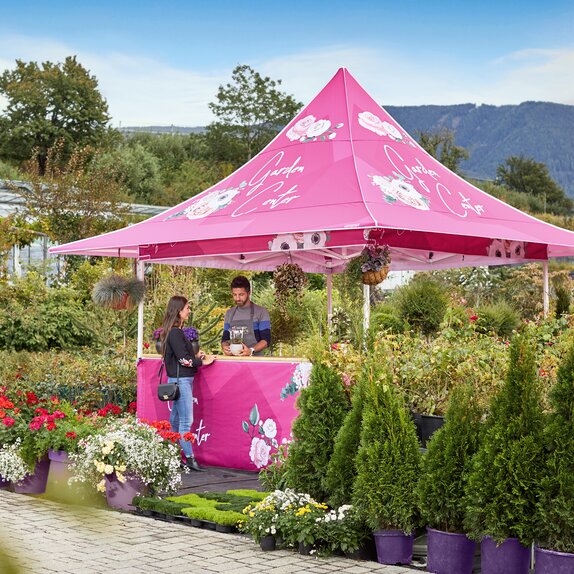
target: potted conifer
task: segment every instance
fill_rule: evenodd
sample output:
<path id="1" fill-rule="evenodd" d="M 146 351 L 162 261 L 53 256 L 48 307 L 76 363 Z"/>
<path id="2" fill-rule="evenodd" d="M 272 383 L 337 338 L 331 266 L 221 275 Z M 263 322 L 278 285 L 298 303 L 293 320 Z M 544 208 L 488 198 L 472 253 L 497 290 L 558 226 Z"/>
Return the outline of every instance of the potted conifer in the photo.
<path id="1" fill-rule="evenodd" d="M 550 395 L 552 410 L 544 432 L 544 441 L 547 451 L 547 461 L 540 484 L 539 499 L 536 514 L 536 531 L 535 574 L 553 574 L 574 572 L 574 347 L 573 345 L 559 367 L 557 375 L 557 381 Z"/>
<path id="2" fill-rule="evenodd" d="M 417 523 L 417 500 L 415 490 L 420 467 L 419 446 L 413 422 L 402 398 L 392 383 L 392 379 L 373 361 L 368 367 L 370 372 L 366 382 L 364 407 L 360 445 L 356 458 L 357 474 L 353 491 L 353 502 L 359 515 L 374 532 L 378 562 L 385 564 L 407 564 L 412 561 L 414 530 Z"/>
<path id="3" fill-rule="evenodd" d="M 476 544 L 465 536 L 463 523 L 465 514 L 464 496 L 467 476 L 471 459 L 478 447 L 479 441 L 481 412 L 474 398 L 472 387 L 465 385 L 458 385 L 452 392 L 447 410 L 445 426 L 438 430 L 429 443 L 427 452 L 423 459 L 422 470 L 417 489 L 421 515 L 427 525 L 428 556 L 427 567 L 430 572 L 441 574 L 471 574 Z"/>
<path id="4" fill-rule="evenodd" d="M 467 485 L 467 510 L 465 520 L 465 528 L 470 538 L 481 541 L 481 566 L 483 574 L 528 574 L 530 561 L 530 546 L 534 538 L 535 526 L 534 521 L 539 481 L 544 462 L 542 442 L 542 424 L 541 397 L 534 351 L 535 345 L 525 333 L 514 337 L 511 343 L 509 368 L 502 389 L 494 398 L 491 405 L 491 411 L 479 449 L 474 458 Z"/>

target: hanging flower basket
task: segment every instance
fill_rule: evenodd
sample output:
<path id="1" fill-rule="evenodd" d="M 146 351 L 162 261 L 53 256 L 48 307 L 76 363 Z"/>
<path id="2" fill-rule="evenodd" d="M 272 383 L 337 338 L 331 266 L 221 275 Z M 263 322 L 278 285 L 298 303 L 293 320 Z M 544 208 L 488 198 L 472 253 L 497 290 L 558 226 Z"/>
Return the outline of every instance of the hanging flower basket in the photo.
<path id="1" fill-rule="evenodd" d="M 385 280 L 389 271 L 391 259 L 388 245 L 376 245 L 367 245 L 363 250 L 360 257 L 361 264 L 362 280 L 363 284 L 370 285 L 376 285 Z"/>
<path id="2" fill-rule="evenodd" d="M 390 267 L 386 266 L 377 271 L 370 271 L 362 272 L 362 283 L 368 285 L 377 285 L 386 279 Z"/>

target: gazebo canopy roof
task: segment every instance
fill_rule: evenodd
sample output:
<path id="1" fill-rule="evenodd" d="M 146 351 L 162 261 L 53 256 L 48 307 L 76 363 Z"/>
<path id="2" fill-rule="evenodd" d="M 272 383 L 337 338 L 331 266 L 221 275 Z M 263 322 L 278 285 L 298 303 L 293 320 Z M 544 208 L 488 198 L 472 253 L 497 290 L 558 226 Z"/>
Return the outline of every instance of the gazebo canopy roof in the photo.
<path id="1" fill-rule="evenodd" d="M 170 264 L 257 270 L 269 270 L 286 261 L 300 264 L 306 272 L 341 272 L 349 259 L 359 253 L 368 241 L 391 246 L 392 269 L 432 269 L 545 260 L 552 257 L 574 255 L 574 234 L 523 213 L 471 185 L 433 159 L 367 93 L 346 69 L 341 68 L 324 88 L 264 150 L 224 180 L 200 194 L 145 221 L 121 230 L 51 248 L 51 253 L 129 257 Z"/>

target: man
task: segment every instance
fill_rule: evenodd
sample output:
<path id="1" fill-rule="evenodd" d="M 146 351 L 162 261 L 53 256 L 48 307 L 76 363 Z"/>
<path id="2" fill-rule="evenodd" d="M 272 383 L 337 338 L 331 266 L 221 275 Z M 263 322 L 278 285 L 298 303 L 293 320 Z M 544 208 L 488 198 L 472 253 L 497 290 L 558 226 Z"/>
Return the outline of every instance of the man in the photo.
<path id="1" fill-rule="evenodd" d="M 239 356 L 262 355 L 264 349 L 271 344 L 271 328 L 269 314 L 266 309 L 250 301 L 250 282 L 245 276 L 236 276 L 231 283 L 232 294 L 235 305 L 226 312 L 224 320 L 224 329 L 221 344 L 224 355 L 232 355 L 230 348 L 230 332 L 232 327 L 243 328 L 243 348 Z"/>

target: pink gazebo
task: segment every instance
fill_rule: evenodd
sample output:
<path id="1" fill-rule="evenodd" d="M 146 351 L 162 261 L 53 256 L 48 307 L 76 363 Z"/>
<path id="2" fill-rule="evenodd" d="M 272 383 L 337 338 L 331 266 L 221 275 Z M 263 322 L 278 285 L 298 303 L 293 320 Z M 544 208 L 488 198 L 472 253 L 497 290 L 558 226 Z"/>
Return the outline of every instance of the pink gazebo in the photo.
<path id="1" fill-rule="evenodd" d="M 360 253 L 366 242 L 390 245 L 393 270 L 422 270 L 541 261 L 545 271 L 545 306 L 547 310 L 548 258 L 574 255 L 574 234 L 536 219 L 492 197 L 457 176 L 429 155 L 369 96 L 346 69 L 342 68 L 313 100 L 258 155 L 221 182 L 198 195 L 143 222 L 114 232 L 50 248 L 51 253 L 137 258 L 140 278 L 145 262 L 233 269 L 271 270 L 283 262 L 298 263 L 305 271 L 326 273 L 330 301 L 332 273 L 343 271 L 348 261 Z M 198 437 L 210 438 L 210 448 L 198 453 L 200 461 L 239 468 L 260 468 L 280 437 L 287 438 L 295 412 L 294 397 L 306 383 L 310 364 L 293 359 L 282 366 L 275 360 L 274 365 L 220 362 L 202 375 Z M 157 367 L 153 359 L 143 358 L 138 365 L 138 416 L 165 416 L 167 407 L 156 399 L 150 380 Z M 143 356 L 143 303 L 139 307 L 138 358 Z M 223 397 L 235 397 L 232 412 Z M 264 419 L 272 435 L 262 434 Z M 240 381 L 249 381 L 247 394 Z"/>

